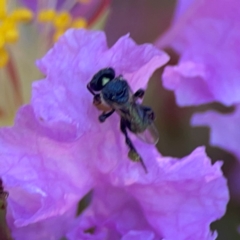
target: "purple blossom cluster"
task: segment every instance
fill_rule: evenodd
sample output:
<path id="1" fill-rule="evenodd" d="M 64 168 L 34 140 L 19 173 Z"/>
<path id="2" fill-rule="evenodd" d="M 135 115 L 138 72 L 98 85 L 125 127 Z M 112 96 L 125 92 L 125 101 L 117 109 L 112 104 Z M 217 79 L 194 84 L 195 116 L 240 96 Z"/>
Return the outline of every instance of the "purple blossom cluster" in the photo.
<path id="1" fill-rule="evenodd" d="M 240 121 L 240 112 L 239 108 L 240 98 L 240 66 L 239 61 L 240 43 L 240 32 L 239 28 L 240 12 L 240 2 L 236 0 L 225 1 L 223 0 L 218 1 L 216 0 L 209 1 L 205 0 L 189 0 L 187 1 L 179 0 L 172 28 L 166 33 L 164 37 L 158 40 L 157 45 L 162 47 L 168 45 L 175 49 L 180 55 L 179 65 L 166 67 L 163 76 L 163 83 L 166 88 L 174 91 L 178 105 L 183 106 L 197 106 L 203 104 L 214 102 L 218 102 L 226 106 L 234 106 L 234 112 L 226 114 L 211 110 L 203 113 L 197 113 L 192 118 L 190 123 L 194 126 L 208 126 L 210 129 L 210 144 L 225 149 L 235 155 L 240 162 L 240 150 L 239 146 L 240 136 L 240 131 L 238 125 Z M 238 183 L 235 182 L 235 188 Z"/>
<path id="2" fill-rule="evenodd" d="M 240 9 L 239 7 L 240 3 L 236 0 L 225 1 L 223 0 L 214 0 L 210 1 L 204 0 L 179 0 L 173 25 L 165 35 L 157 41 L 156 45 L 162 47 L 167 45 L 173 47 L 180 55 L 179 65 L 166 67 L 163 76 L 163 83 L 166 88 L 174 91 L 178 105 L 183 106 L 198 105 L 216 101 L 228 106 L 239 103 L 240 99 L 240 83 L 239 78 L 240 72 L 238 56 L 240 49 L 239 45 L 240 33 L 238 26 Z"/>
<path id="3" fill-rule="evenodd" d="M 116 113 L 101 124 L 98 120 L 99 111 L 92 105 L 92 95 L 88 92 L 86 85 L 97 71 L 106 67 L 113 67 L 117 75 L 122 74 L 134 91 L 147 87 L 148 80 L 154 71 L 165 64 L 169 59 L 168 55 L 150 44 L 138 45 L 127 35 L 119 39 L 112 47 L 108 48 L 104 33 L 99 31 L 69 30 L 37 64 L 45 78 L 33 84 L 31 103 L 21 107 L 17 114 L 13 127 L 0 129 L 0 176 L 3 180 L 5 189 L 9 192 L 7 218 L 14 239 L 36 240 L 49 239 L 59 239 L 64 236 L 68 239 L 90 239 L 155 240 L 159 239 L 172 240 L 205 240 L 216 239 L 217 233 L 210 230 L 210 223 L 222 217 L 225 212 L 229 197 L 226 181 L 222 174 L 220 161 L 212 165 L 210 160 L 206 155 L 204 147 L 197 148 L 189 155 L 181 159 L 162 156 L 155 147 L 143 142 L 131 134 L 131 138 L 144 160 L 148 170 L 147 175 L 140 164 L 129 160 L 127 156 L 128 149 L 119 128 L 120 118 Z M 78 216 L 76 216 L 77 203 L 91 190 L 92 197 L 87 208 Z"/>

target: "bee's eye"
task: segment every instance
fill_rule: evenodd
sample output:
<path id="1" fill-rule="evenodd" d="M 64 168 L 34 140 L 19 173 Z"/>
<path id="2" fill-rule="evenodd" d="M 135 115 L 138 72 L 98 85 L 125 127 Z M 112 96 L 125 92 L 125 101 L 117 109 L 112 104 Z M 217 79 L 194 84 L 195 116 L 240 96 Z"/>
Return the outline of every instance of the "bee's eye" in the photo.
<path id="1" fill-rule="evenodd" d="M 95 91 L 101 91 L 104 86 L 110 81 L 114 79 L 115 75 L 115 72 L 113 68 L 106 68 L 101 70 L 95 74 L 90 82 L 90 87 Z"/>
<path id="2" fill-rule="evenodd" d="M 102 80 L 102 86 L 104 86 L 111 80 L 109 78 L 105 77 L 103 77 Z"/>

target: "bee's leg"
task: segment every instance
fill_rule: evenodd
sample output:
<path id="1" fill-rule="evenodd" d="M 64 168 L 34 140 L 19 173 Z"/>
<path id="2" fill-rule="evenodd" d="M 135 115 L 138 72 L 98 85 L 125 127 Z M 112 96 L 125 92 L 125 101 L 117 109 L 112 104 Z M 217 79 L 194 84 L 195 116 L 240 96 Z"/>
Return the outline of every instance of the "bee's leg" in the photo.
<path id="1" fill-rule="evenodd" d="M 155 115 L 153 111 L 150 107 L 143 106 L 144 108 L 145 113 L 146 113 L 148 118 L 150 121 L 154 121 L 155 119 Z"/>
<path id="2" fill-rule="evenodd" d="M 106 119 L 107 118 L 113 114 L 115 110 L 115 109 L 110 110 L 112 111 L 105 113 L 104 111 L 98 118 L 100 122 L 104 122 Z"/>
<path id="3" fill-rule="evenodd" d="M 92 89 L 91 90 L 90 83 L 87 84 L 87 89 L 89 90 L 91 94 L 95 96 L 96 95 Z"/>
<path id="4" fill-rule="evenodd" d="M 127 127 L 126 122 L 122 117 L 121 119 L 120 128 L 122 132 L 125 136 L 125 139 L 126 143 L 128 146 L 130 150 L 129 149 L 129 153 L 128 155 L 131 160 L 135 161 L 140 162 L 146 173 L 148 172 L 146 167 L 141 157 L 137 152 L 130 139 L 127 132 Z"/>
<path id="5" fill-rule="evenodd" d="M 146 92 L 142 89 L 140 89 L 136 91 L 133 96 L 134 96 L 135 99 L 139 98 L 143 98 L 143 97 L 145 93 Z"/>

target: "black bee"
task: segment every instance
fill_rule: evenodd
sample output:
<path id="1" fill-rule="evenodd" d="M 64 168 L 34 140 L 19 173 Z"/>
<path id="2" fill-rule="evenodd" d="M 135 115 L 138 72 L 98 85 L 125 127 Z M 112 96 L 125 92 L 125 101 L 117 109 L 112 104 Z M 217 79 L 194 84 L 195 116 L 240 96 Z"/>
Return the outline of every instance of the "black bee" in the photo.
<path id="1" fill-rule="evenodd" d="M 127 130 L 128 129 L 132 132 L 138 136 L 144 141 L 152 144 L 156 144 L 158 140 L 158 134 L 156 129 L 153 124 L 155 118 L 154 113 L 150 107 L 144 106 L 137 102 L 137 98 L 143 98 L 144 94 L 144 90 L 140 89 L 137 92 L 133 93 L 130 88 L 127 82 L 122 75 L 115 77 L 115 72 L 113 68 L 105 68 L 96 73 L 91 80 L 87 86 L 88 90 L 94 95 L 93 103 L 99 110 L 103 111 L 99 117 L 99 121 L 103 122 L 111 115 L 116 111 L 121 117 L 120 128 L 122 132 L 125 136 L 126 142 L 129 148 L 129 152 L 128 155 L 131 160 L 136 161 L 141 163 L 145 171 L 147 172 L 147 169 L 141 157 L 137 152 L 130 139 L 128 135 Z"/>

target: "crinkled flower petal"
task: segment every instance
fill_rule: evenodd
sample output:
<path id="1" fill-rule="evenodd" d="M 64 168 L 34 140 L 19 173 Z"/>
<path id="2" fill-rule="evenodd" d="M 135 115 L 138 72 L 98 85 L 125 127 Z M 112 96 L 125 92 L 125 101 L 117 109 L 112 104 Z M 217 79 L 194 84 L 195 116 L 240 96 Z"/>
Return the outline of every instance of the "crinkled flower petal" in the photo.
<path id="1" fill-rule="evenodd" d="M 128 36 L 121 38 L 111 50 L 107 48 L 105 35 L 101 32 L 70 30 L 39 63 L 40 68 L 47 76 L 45 80 L 34 83 L 33 90 L 32 105 L 24 107 L 19 111 L 14 128 L 4 128 L 0 130 L 1 152 L 1 170 L 0 174 L 10 195 L 9 200 L 9 208 L 14 226 L 20 227 L 62 214 L 75 204 L 88 191 L 92 188 L 95 180 L 91 177 L 99 171 L 109 171 L 115 168 L 123 155 L 123 168 L 130 164 L 132 169 L 137 165 L 130 162 L 127 157 L 127 148 L 123 137 L 119 129 L 119 117 L 115 115 L 112 120 L 102 125 L 97 120 L 98 112 L 92 104 L 92 96 L 88 91 L 86 86 L 91 77 L 101 68 L 110 66 L 114 67 L 117 73 L 127 74 L 133 80 L 133 87 L 138 88 L 146 86 L 149 77 L 156 68 L 162 66 L 168 59 L 167 55 L 150 45 L 137 46 Z M 142 174 L 142 168 L 138 167 L 138 174 Z M 141 73 L 146 70 L 146 74 Z"/>
<path id="2" fill-rule="evenodd" d="M 157 239 L 176 239 L 180 240 L 191 239 L 201 240 L 206 239 L 216 239 L 216 233 L 211 233 L 209 226 L 211 222 L 219 218 L 224 214 L 229 196 L 226 186 L 226 181 L 223 177 L 220 168 L 222 163 L 218 162 L 212 166 L 204 151 L 204 148 L 198 148 L 190 155 L 182 159 L 164 158 L 159 156 L 156 160 L 158 164 L 158 168 L 146 176 L 142 175 L 142 179 L 134 179 L 129 172 L 125 172 L 124 177 L 121 173 L 118 181 L 106 175 L 101 177 L 101 183 L 94 188 L 93 199 L 90 206 L 79 218 L 79 224 L 67 235 L 69 239 L 87 239 L 87 235 L 91 239 L 115 239 L 119 238 L 126 239 Z M 152 153 L 146 149 L 149 157 L 154 157 Z M 88 232 L 91 228 L 92 232 Z"/>
<path id="3" fill-rule="evenodd" d="M 138 46 L 128 35 L 120 38 L 112 48 L 107 47 L 105 36 L 102 32 L 81 30 L 69 30 L 55 45 L 37 65 L 46 76 L 45 79 L 34 83 L 31 103 L 20 110 L 14 127 L 0 130 L 1 166 L 0 174 L 9 193 L 9 213 L 8 218 L 14 227 L 24 227 L 26 233 L 31 232 L 39 224 L 45 233 L 49 230 L 48 220 L 51 226 L 53 218 L 66 213 L 73 208 L 85 193 L 93 188 L 93 199 L 91 203 L 69 229 L 64 230 L 70 239 L 103 239 L 130 238 L 147 239 L 188 239 L 205 240 L 214 239 L 216 234 L 212 235 L 209 226 L 211 222 L 219 218 L 224 214 L 228 197 L 226 182 L 220 169 L 221 163 L 217 162 L 212 166 L 203 149 L 199 148 L 186 158 L 178 159 L 161 157 L 154 146 L 141 141 L 133 134 L 129 134 L 135 147 L 142 157 L 148 170 L 147 175 L 140 164 L 129 160 L 125 139 L 119 128 L 120 117 L 115 113 L 103 123 L 98 122 L 99 111 L 92 105 L 93 97 L 86 86 L 96 72 L 104 67 L 112 67 L 127 80 L 134 91 L 146 87 L 148 79 L 155 70 L 167 62 L 168 56 L 163 52 L 148 44 Z M 55 224 L 50 231 L 54 237 Z"/>
<path id="4" fill-rule="evenodd" d="M 240 150 L 239 146 L 240 138 L 239 124 L 240 120 L 240 106 L 238 105 L 233 113 L 227 114 L 222 114 L 218 112 L 212 111 L 208 111 L 204 113 L 198 113 L 193 116 L 190 123 L 194 126 L 208 126 L 210 129 L 210 144 L 227 150 L 232 153 L 240 160 Z"/>
<path id="5" fill-rule="evenodd" d="M 106 38 L 103 32 L 80 30 L 82 31 L 73 30 L 69 30 L 55 45 L 47 54 L 44 58 L 37 62 L 41 71 L 47 75 L 45 80 L 33 83 L 33 90 L 32 103 L 36 115 L 44 126 L 48 126 L 53 135 L 58 138 L 60 137 L 64 138 L 75 139 L 79 137 L 90 130 L 91 126 L 89 119 L 93 116 L 96 118 L 96 110 L 92 105 L 92 96 L 87 89 L 86 86 L 96 72 L 105 67 L 113 67 L 117 74 L 121 74 L 129 81 L 133 91 L 146 87 L 148 79 L 157 68 L 165 64 L 169 58 L 165 53 L 148 44 L 137 46 L 133 40 L 127 36 L 120 38 L 116 44 L 110 50 L 107 46 Z"/>
<path id="6" fill-rule="evenodd" d="M 92 178 L 81 162 L 74 161 L 78 158 L 80 153 L 76 145 L 69 143 L 62 143 L 49 139 L 36 120 L 31 105 L 20 108 L 14 127 L 10 128 L 2 128 L 0 131 L 0 155 L 1 159 L 0 164 L 0 175 L 4 182 L 6 190 L 9 192 L 8 205 L 16 227 L 24 226 L 53 216 L 57 216 L 63 213 L 76 204 L 76 202 L 90 190 L 93 184 Z"/>
<path id="7" fill-rule="evenodd" d="M 167 89 L 175 91 L 176 100 L 178 105 L 181 106 L 197 105 L 202 104 L 209 102 L 214 101 L 214 96 L 209 87 L 205 79 L 206 75 L 205 66 L 202 64 L 197 64 L 191 61 L 182 62 L 176 66 L 167 66 L 164 70 L 164 72 L 162 76 L 164 85 Z"/>
<path id="8" fill-rule="evenodd" d="M 11 232 L 12 236 L 15 240 L 45 240 L 54 239 L 58 240 L 63 238 L 62 237 L 66 235 L 75 225 L 76 217 L 76 207 L 69 209 L 66 213 L 54 217 L 50 217 L 32 224 L 22 227 L 11 226 L 12 230 Z"/>
<path id="9" fill-rule="evenodd" d="M 149 234 L 153 237 L 156 236 L 154 232 L 149 224 L 146 219 L 138 202 L 122 188 L 116 187 L 111 185 L 106 177 L 101 178 L 101 184 L 96 185 L 93 192 L 93 197 L 91 204 L 79 218 L 78 220 L 78 224 L 73 230 L 69 232 L 67 236 L 69 240 L 78 239 L 87 239 L 87 237 L 93 237 L 88 239 L 119 239 L 124 236 L 134 234 L 129 232 L 135 232 L 139 231 L 137 236 L 148 236 Z M 92 232 L 89 230 L 92 229 Z"/>
<path id="10" fill-rule="evenodd" d="M 178 66 L 169 66 L 166 70 L 163 76 L 163 83 L 166 88 L 175 91 L 177 102 L 180 106 L 197 105 L 215 101 L 219 101 L 226 105 L 229 105 L 240 102 L 240 84 L 239 77 L 240 73 L 239 58 L 240 46 L 239 48 L 240 36 L 239 24 L 240 18 L 240 2 L 237 0 L 224 1 L 226 0 L 214 0 L 210 1 L 206 0 L 180 0 L 176 14 L 176 18 L 171 29 L 156 43 L 158 47 L 171 46 L 180 54 L 180 60 Z"/>
<path id="11" fill-rule="evenodd" d="M 220 168 L 221 164 L 220 161 L 212 166 L 209 159 L 206 156 L 203 148 L 198 148 L 190 155 L 180 160 L 171 158 L 158 158 L 159 167 L 157 172 L 153 172 L 151 181 L 143 183 L 137 182 L 129 186 L 128 190 L 140 204 L 150 225 L 156 230 L 158 234 L 164 238 L 169 239 L 215 239 L 211 234 L 209 230 L 209 224 L 217 218 L 220 218 L 225 211 L 225 205 L 228 200 L 228 191 L 220 186 L 226 186 L 226 182 L 222 175 Z"/>

